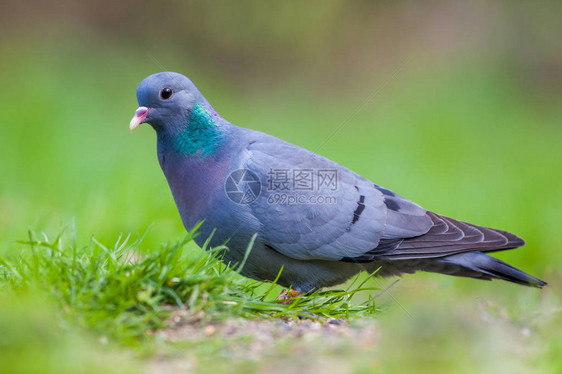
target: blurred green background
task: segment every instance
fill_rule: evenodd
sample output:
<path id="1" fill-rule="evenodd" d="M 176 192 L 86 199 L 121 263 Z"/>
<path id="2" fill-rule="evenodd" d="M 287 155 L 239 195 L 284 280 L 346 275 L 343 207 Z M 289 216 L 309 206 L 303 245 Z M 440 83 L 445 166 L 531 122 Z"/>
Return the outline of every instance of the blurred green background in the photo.
<path id="1" fill-rule="evenodd" d="M 74 218 L 81 239 L 94 235 L 100 240 L 114 241 L 120 233 L 143 232 L 153 224 L 145 243 L 149 247 L 181 238 L 185 232 L 156 158 L 154 132 L 147 125 L 130 134 L 127 127 L 136 107 L 135 86 L 147 75 L 167 69 L 188 75 L 222 116 L 236 125 L 263 131 L 318 152 L 436 212 L 463 220 L 516 232 L 527 241 L 526 247 L 497 256 L 551 283 L 549 292 L 560 294 L 562 249 L 562 34 L 560 2 L 427 2 L 217 2 L 97 1 L 20 2 L 3 0 L 0 22 L 0 253 L 20 250 L 16 241 L 25 238 L 27 228 L 56 234 Z M 539 292 L 496 282 L 492 284 L 433 275 L 408 276 L 393 289 L 394 295 L 413 315 L 421 292 L 425 322 L 459 299 L 467 302 L 483 295 L 519 310 L 522 304 L 532 309 L 541 297 Z M 392 299 L 382 299 L 391 316 L 412 322 Z M 402 335 L 407 327 L 397 322 Z"/>

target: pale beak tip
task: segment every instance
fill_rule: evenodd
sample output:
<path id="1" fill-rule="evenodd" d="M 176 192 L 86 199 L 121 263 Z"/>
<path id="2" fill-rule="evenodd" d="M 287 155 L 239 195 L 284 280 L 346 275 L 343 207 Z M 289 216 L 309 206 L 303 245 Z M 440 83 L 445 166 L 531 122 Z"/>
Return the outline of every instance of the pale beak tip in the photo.
<path id="1" fill-rule="evenodd" d="M 132 131 L 140 125 L 145 120 L 147 115 L 151 108 L 149 108 L 141 106 L 135 112 L 135 116 L 131 119 L 129 127 L 130 131 Z"/>
<path id="2" fill-rule="evenodd" d="M 140 123 L 135 116 L 131 121 L 129 127 L 130 131 L 132 132 Z"/>

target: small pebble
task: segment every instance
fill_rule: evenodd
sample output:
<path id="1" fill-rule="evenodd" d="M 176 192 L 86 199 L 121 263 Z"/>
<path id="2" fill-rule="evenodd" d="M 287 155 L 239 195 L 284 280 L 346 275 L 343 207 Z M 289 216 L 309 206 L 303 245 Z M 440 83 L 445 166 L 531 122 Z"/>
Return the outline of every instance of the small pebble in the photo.
<path id="1" fill-rule="evenodd" d="M 341 320 L 337 319 L 332 319 L 328 321 L 328 324 L 335 325 L 345 325 L 345 322 Z"/>
<path id="2" fill-rule="evenodd" d="M 211 325 L 206 325 L 204 329 L 204 332 L 206 336 L 210 336 L 214 334 L 216 331 L 216 330 L 215 326 Z"/>
<path id="3" fill-rule="evenodd" d="M 289 324 L 285 322 L 281 322 L 280 324 L 279 322 L 279 326 L 280 326 L 286 331 L 291 331 L 292 329 L 292 328 Z"/>

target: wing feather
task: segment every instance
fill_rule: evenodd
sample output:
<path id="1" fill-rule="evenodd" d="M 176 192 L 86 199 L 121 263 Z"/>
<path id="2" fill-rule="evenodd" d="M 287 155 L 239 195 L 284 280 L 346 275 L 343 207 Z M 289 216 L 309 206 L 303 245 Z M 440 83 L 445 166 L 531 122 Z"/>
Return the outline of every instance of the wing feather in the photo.
<path id="1" fill-rule="evenodd" d="M 515 248 L 524 245 L 524 241 L 515 235 L 505 231 L 470 224 L 439 215 L 432 212 L 427 212 L 427 216 L 431 218 L 433 225 L 427 233 L 417 237 L 401 239 L 382 240 L 377 247 L 361 256 L 356 258 L 346 258 L 345 261 L 364 262 L 387 260 L 400 260 L 441 257 L 473 251 L 489 252 Z"/>
<path id="2" fill-rule="evenodd" d="M 394 193 L 373 183 L 344 167 L 330 160 L 278 139 L 261 134 L 258 141 L 250 141 L 247 150 L 247 156 L 242 166 L 258 175 L 262 181 L 262 192 L 256 201 L 249 205 L 252 213 L 261 224 L 260 236 L 266 245 L 287 256 L 302 260 L 320 259 L 325 260 L 340 260 L 347 257 L 359 257 L 377 247 L 381 239 L 414 237 L 427 232 L 433 223 L 426 215 L 426 210 Z M 282 191 L 269 189 L 268 177 L 273 170 L 314 170 L 331 170 L 337 172 L 337 185 L 335 189 L 317 187 L 310 191 Z M 288 194 L 297 194 L 308 202 L 300 204 L 275 203 L 274 195 L 283 193 Z M 308 199 L 320 197 L 325 198 L 335 198 L 335 203 L 313 203 Z"/>

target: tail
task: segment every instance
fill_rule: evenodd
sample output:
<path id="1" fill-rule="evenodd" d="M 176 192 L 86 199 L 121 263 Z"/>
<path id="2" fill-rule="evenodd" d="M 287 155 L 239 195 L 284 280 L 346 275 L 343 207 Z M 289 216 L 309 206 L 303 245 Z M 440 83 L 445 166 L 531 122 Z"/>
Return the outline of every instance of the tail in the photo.
<path id="1" fill-rule="evenodd" d="M 458 276 L 474 278 L 486 280 L 499 279 L 527 286 L 541 288 L 547 284 L 547 283 L 524 272 L 500 260 L 493 257 L 477 251 L 457 254 L 435 259 L 429 261 L 425 267 L 420 270 Z"/>

